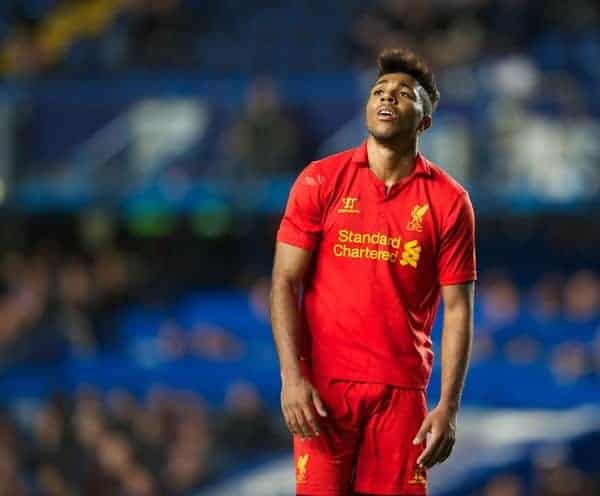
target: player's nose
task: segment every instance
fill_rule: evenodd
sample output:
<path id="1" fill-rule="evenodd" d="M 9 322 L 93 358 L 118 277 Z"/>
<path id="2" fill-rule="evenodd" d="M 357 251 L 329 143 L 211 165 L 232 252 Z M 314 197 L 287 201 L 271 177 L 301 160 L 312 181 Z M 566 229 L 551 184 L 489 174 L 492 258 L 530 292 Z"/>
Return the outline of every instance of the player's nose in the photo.
<path id="1" fill-rule="evenodd" d="M 393 95 L 391 94 L 382 94 L 380 98 L 380 102 L 383 103 L 395 103 L 395 99 Z"/>

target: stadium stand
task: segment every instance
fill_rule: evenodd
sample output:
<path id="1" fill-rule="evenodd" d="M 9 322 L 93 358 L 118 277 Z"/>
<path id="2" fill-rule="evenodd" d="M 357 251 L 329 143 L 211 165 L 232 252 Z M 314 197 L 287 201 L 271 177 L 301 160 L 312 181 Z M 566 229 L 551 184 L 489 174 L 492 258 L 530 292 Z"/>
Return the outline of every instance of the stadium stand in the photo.
<path id="1" fill-rule="evenodd" d="M 600 378 L 600 225 L 595 221 L 600 205 L 599 7 L 592 1 L 522 1 L 376 2 L 312 2 L 152 0 L 17 0 L 0 3 L 0 196 L 3 230 L 0 240 L 0 495 L 241 495 L 293 495 L 290 440 L 279 414 L 279 372 L 268 321 L 269 274 L 275 229 L 293 177 L 309 160 L 358 143 L 363 137 L 362 108 L 376 50 L 391 43 L 415 47 L 434 63 L 442 92 L 441 107 L 421 147 L 469 188 L 478 216 L 480 278 L 475 319 L 476 336 L 456 454 L 431 474 L 431 493 L 442 496 L 591 496 L 600 494 L 597 457 Z M 432 405 L 439 394 L 439 361 L 429 391 Z"/>

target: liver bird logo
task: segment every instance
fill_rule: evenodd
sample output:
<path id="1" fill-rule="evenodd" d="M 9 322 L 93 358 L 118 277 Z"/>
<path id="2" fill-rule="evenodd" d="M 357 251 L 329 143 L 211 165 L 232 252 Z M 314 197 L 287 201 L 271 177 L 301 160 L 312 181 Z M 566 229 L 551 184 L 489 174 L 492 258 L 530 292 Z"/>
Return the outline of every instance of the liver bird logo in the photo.
<path id="1" fill-rule="evenodd" d="M 409 484 L 414 485 L 422 485 L 426 486 L 427 484 L 426 472 L 424 468 L 420 466 L 416 466 L 415 469 L 414 473 L 412 477 L 408 482 Z"/>
<path id="2" fill-rule="evenodd" d="M 296 471 L 296 477 L 297 483 L 305 483 L 306 481 L 307 463 L 308 465 L 309 455 L 305 454 L 298 457 Z"/>
<path id="3" fill-rule="evenodd" d="M 411 212 L 411 217 L 412 217 L 411 221 L 407 224 L 407 230 L 421 232 L 423 228 L 423 218 L 430 207 L 426 204 L 421 206 L 417 204 L 413 208 Z"/>

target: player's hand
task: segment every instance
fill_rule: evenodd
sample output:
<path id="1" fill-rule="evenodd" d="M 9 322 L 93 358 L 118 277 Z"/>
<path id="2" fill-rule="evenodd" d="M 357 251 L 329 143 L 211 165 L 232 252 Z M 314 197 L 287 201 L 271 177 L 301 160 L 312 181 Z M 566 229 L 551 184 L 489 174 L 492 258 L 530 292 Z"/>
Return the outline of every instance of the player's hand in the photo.
<path id="1" fill-rule="evenodd" d="M 286 424 L 290 432 L 301 437 L 307 437 L 318 436 L 320 432 L 318 420 L 318 415 L 322 417 L 326 417 L 327 413 L 317 391 L 304 377 L 301 376 L 290 380 L 284 380 L 281 393 L 281 402 L 282 410 Z"/>
<path id="2" fill-rule="evenodd" d="M 442 463 L 448 458 L 451 453 L 455 443 L 456 431 L 456 410 L 438 404 L 425 418 L 412 444 L 420 444 L 427 438 L 427 434 L 430 434 L 426 448 L 417 460 L 417 464 L 427 468 L 431 467 L 438 463 Z"/>

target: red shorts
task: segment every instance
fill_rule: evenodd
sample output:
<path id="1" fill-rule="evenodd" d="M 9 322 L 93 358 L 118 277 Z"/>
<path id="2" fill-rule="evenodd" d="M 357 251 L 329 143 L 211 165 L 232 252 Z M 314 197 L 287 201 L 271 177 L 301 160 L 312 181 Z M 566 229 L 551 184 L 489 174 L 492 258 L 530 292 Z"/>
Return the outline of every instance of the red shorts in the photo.
<path id="1" fill-rule="evenodd" d="M 312 381 L 326 407 L 328 416 L 320 418 L 321 432 L 320 436 L 304 439 L 294 435 L 294 455 L 296 471 L 296 490 L 298 495 L 348 496 L 351 490 L 361 493 L 388 495 L 427 495 L 426 472 L 416 466 L 416 461 L 425 447 L 425 442 L 415 446 L 412 442 L 426 414 L 425 392 L 418 389 L 406 389 L 383 384 L 356 382 L 333 379 L 317 379 Z"/>

